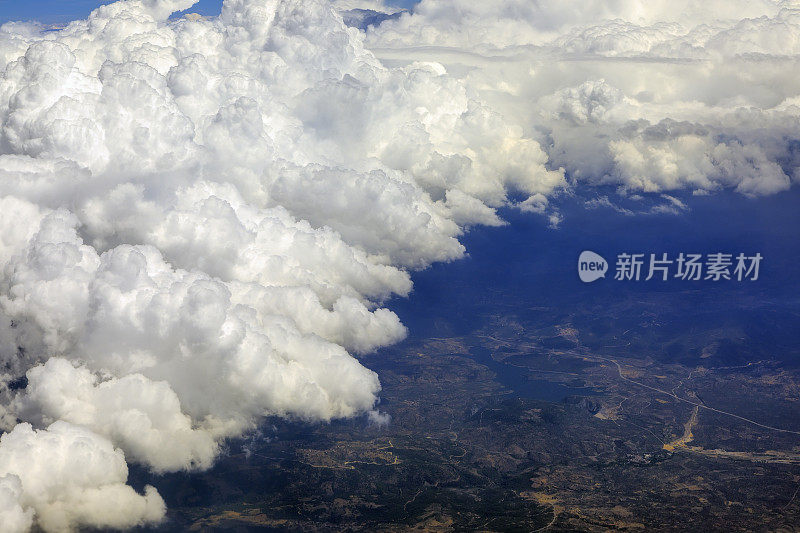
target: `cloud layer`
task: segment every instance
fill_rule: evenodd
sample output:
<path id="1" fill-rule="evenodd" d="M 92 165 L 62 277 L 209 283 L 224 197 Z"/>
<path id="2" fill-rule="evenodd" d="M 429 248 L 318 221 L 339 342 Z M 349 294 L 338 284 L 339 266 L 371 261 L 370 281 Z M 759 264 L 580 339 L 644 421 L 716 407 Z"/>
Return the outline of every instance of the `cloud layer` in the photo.
<path id="1" fill-rule="evenodd" d="M 396 64 L 412 59 L 439 58 L 469 86 L 540 143 L 548 155 L 548 168 L 565 168 L 572 185 L 616 184 L 623 193 L 657 193 L 686 190 L 700 194 L 731 188 L 745 195 L 764 195 L 786 190 L 799 179 L 797 140 L 800 136 L 800 84 L 796 76 L 800 54 L 800 4 L 795 0 L 642 2 L 627 0 L 593 0 L 586 2 L 507 0 L 485 3 L 462 0 L 423 0 L 414 11 L 369 30 L 368 44 L 382 57 Z"/>
<path id="2" fill-rule="evenodd" d="M 627 0 L 568 2 L 424 0 L 410 13 L 400 13 L 374 0 L 225 0 L 220 17 L 169 17 L 192 6 L 192 0 L 121 0 L 55 31 L 16 22 L 0 27 L 0 400 L 0 521 L 9 531 L 63 531 L 85 526 L 124 528 L 161 521 L 166 509 L 154 488 L 138 493 L 126 484 L 128 460 L 160 472 L 209 468 L 225 440 L 251 431 L 264 415 L 320 421 L 366 414 L 365 423 L 386 424 L 389 416 L 377 411 L 379 376 L 361 365 L 356 356 L 401 340 L 407 332 L 385 301 L 411 292 L 410 271 L 464 256 L 459 238 L 470 225 L 503 225 L 495 209 L 510 205 L 560 221 L 552 197 L 575 186 L 613 185 L 623 194 L 649 194 L 663 202 L 649 211 L 679 213 L 688 207 L 668 191 L 707 193 L 727 187 L 749 195 L 776 193 L 798 179 L 800 10 L 794 1 L 638 2 Z M 587 208 L 616 206 L 606 195 L 587 201 Z"/>

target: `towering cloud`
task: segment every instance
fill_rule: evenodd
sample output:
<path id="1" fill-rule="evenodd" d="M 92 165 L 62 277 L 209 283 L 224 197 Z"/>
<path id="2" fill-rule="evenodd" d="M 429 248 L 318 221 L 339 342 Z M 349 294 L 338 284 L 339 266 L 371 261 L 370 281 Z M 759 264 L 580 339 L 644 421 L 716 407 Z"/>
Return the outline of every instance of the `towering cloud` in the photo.
<path id="1" fill-rule="evenodd" d="M 0 27 L 0 343 L 4 434 L 0 443 L 0 521 L 5 529 L 63 531 L 82 525 L 121 528 L 160 521 L 165 507 L 154 488 L 139 494 L 125 484 L 128 460 L 161 472 L 207 468 L 213 463 L 223 439 L 243 434 L 267 414 L 322 421 L 368 413 L 364 423 L 387 420 L 375 410 L 380 386 L 378 377 L 353 356 L 402 339 L 406 329 L 382 301 L 411 291 L 410 270 L 463 256 L 458 238 L 466 225 L 502 223 L 495 212 L 510 192 L 542 196 L 564 185 L 563 171 L 545 169 L 547 158 L 537 143 L 476 98 L 472 91 L 437 64 L 421 62 L 388 69 L 364 46 L 364 33 L 346 26 L 332 6 L 324 0 L 226 0 L 219 17 L 168 19 L 173 12 L 191 7 L 192 1 L 121 0 L 53 32 L 27 23 Z M 341 9 L 364 8 L 351 2 Z"/>

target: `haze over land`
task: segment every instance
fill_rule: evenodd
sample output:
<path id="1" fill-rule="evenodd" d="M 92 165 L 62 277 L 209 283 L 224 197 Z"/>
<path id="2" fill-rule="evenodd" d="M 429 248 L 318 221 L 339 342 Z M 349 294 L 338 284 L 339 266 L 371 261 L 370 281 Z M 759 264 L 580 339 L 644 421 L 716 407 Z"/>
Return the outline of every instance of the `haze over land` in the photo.
<path id="1" fill-rule="evenodd" d="M 384 301 L 412 290 L 410 271 L 465 255 L 459 240 L 467 226 L 504 224 L 495 210 L 509 206 L 543 216 L 542 224 L 559 225 L 558 198 L 578 188 L 611 185 L 618 195 L 597 194 L 591 206 L 639 205 L 633 211 L 677 213 L 692 207 L 676 197 L 731 189 L 751 197 L 789 190 L 798 173 L 800 2 L 560 2 L 424 0 L 412 10 L 364 30 L 346 26 L 337 9 L 387 9 L 371 2 L 331 4 L 321 0 L 229 0 L 218 17 L 169 17 L 192 6 L 192 0 L 123 0 L 55 31 L 29 22 L 0 26 L 0 351 L 3 363 L 3 427 L 0 449 L 0 522 L 10 531 L 26 531 L 36 524 L 50 532 L 84 525 L 123 528 L 162 520 L 165 504 L 152 486 L 141 495 L 126 484 L 128 461 L 162 473 L 211 467 L 225 438 L 243 435 L 268 414 L 317 421 L 365 415 L 376 425 L 389 422 L 378 409 L 380 378 L 353 357 L 402 340 L 407 331 Z"/>

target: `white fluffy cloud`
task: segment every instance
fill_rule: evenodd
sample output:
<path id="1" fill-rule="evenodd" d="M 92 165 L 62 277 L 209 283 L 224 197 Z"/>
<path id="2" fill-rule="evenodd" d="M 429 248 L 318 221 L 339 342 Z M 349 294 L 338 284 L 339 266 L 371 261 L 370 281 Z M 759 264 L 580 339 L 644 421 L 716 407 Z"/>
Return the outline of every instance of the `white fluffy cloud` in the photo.
<path id="1" fill-rule="evenodd" d="M 398 65 L 414 59 L 443 61 L 448 69 L 541 144 L 548 157 L 548 168 L 565 168 L 572 184 L 611 184 L 623 191 L 658 193 L 683 189 L 702 193 L 727 188 L 749 195 L 766 195 L 785 190 L 799 179 L 797 140 L 800 135 L 800 84 L 796 76 L 800 41 L 800 4 L 796 0 L 672 1 L 593 0 L 588 2 L 507 0 L 485 3 L 462 0 L 423 0 L 413 11 L 369 30 L 368 44 L 381 57 Z"/>
<path id="2" fill-rule="evenodd" d="M 503 225 L 496 209 L 515 203 L 521 210 L 546 216 L 553 227 L 561 222 L 552 195 L 571 186 L 605 184 L 661 199 L 653 209 L 678 213 L 687 207 L 667 191 L 733 189 L 750 196 L 782 191 L 798 178 L 800 7 L 795 1 L 632 1 L 423 0 L 411 13 L 399 13 L 374 0 L 226 0 L 219 17 L 169 17 L 193 5 L 191 0 L 120 0 L 56 31 L 17 22 L 0 27 L 0 421 L 6 431 L 0 442 L 0 519 L 6 529 L 59 531 L 86 526 L 121 528 L 159 521 L 166 511 L 154 488 L 139 494 L 126 484 L 127 459 L 159 472 L 208 468 L 225 440 L 250 431 L 264 415 L 317 421 L 365 414 L 365 423 L 386 424 L 390 417 L 376 410 L 381 383 L 355 356 L 401 340 L 407 331 L 384 301 L 411 292 L 410 271 L 464 256 L 459 238 L 469 225 Z M 364 31 L 347 26 L 336 10 L 358 13 L 357 21 L 389 19 Z M 617 205 L 603 195 L 586 207 Z"/>
<path id="3" fill-rule="evenodd" d="M 226 0 L 219 17 L 169 19 L 172 12 L 189 8 L 192 0 L 121 0 L 53 32 L 27 23 L 0 26 L 0 358 L 3 364 L 0 459 L 0 518 L 7 529 L 59 531 L 86 526 L 120 528 L 159 521 L 165 510 L 155 488 L 139 495 L 126 485 L 127 459 L 161 472 L 209 468 L 223 440 L 251 430 L 264 415 L 323 420 L 364 414 L 366 423 L 388 423 L 389 417 L 376 410 L 380 381 L 353 356 L 403 339 L 406 329 L 382 301 L 411 292 L 410 270 L 463 256 L 459 238 L 467 225 L 503 223 L 496 213 L 511 193 L 540 197 L 566 185 L 561 169 L 547 169 L 547 155 L 534 139 L 479 99 L 474 91 L 433 61 L 386 67 L 364 46 L 365 34 L 349 26 L 326 0 Z M 341 2 L 337 9 L 370 9 L 392 14 L 377 2 Z"/>
<path id="4" fill-rule="evenodd" d="M 83 524 L 90 524 L 97 527 L 119 529 L 157 522 L 163 518 L 165 510 L 164 502 L 153 487 L 147 486 L 144 494 L 139 494 L 126 484 L 128 470 L 123 453 L 109 441 L 81 427 L 60 421 L 42 430 L 34 430 L 30 424 L 20 424 L 0 438 L 0 522 L 6 532 L 24 532 L 32 525 L 34 517 L 41 528 L 47 531 L 70 531 Z"/>

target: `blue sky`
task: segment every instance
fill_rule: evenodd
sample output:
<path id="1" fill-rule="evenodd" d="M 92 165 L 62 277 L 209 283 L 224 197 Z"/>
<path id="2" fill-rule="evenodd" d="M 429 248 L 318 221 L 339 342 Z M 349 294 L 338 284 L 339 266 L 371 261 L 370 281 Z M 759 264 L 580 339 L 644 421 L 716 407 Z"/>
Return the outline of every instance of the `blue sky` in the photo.
<path id="1" fill-rule="evenodd" d="M 37 20 L 44 23 L 60 23 L 86 17 L 92 10 L 101 5 L 112 2 L 107 1 L 85 0 L 35 0 L 24 2 L 17 0 L 0 0 L 0 22 L 5 22 L 11 20 Z M 192 11 L 208 14 L 218 14 L 222 0 L 200 0 Z"/>
<path id="2" fill-rule="evenodd" d="M 108 1 L 84 0 L 32 0 L 28 1 L 12 0 L 0 0 L 0 24 L 11 20 L 18 21 L 36 20 L 48 24 L 61 23 L 85 17 L 94 9 L 103 4 L 112 3 Z M 215 15 L 219 13 L 222 0 L 200 0 L 190 11 L 207 15 Z M 416 0 L 397 0 L 389 3 L 408 7 L 416 3 Z"/>

